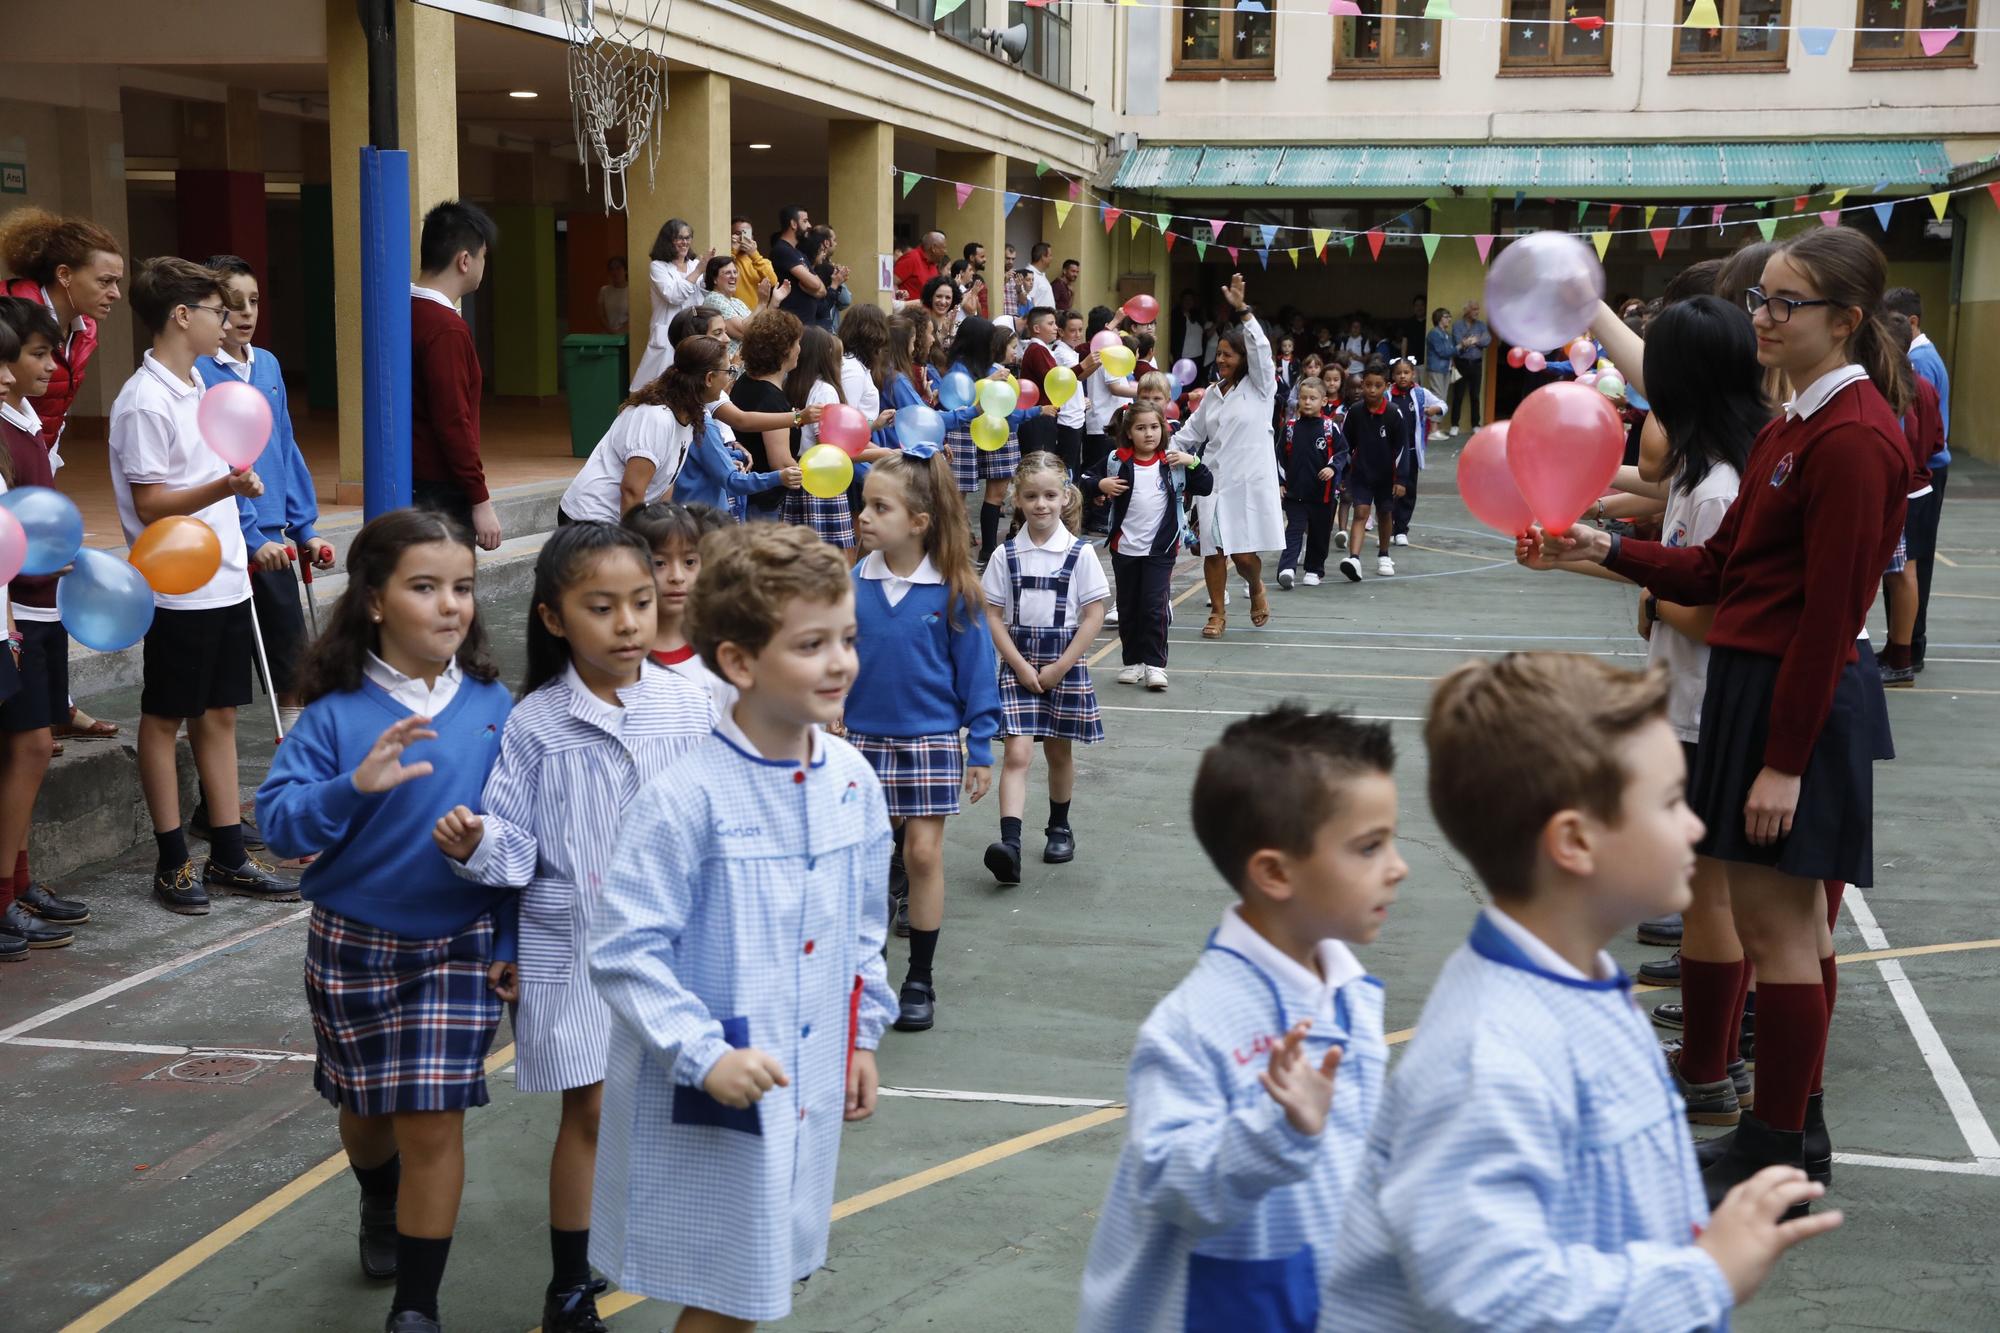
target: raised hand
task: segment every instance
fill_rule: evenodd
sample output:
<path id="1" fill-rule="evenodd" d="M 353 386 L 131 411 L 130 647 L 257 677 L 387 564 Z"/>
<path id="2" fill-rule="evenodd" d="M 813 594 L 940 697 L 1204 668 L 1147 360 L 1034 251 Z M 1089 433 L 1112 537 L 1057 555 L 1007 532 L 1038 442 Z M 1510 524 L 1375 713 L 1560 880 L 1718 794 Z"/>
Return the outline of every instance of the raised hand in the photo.
<path id="1" fill-rule="evenodd" d="M 414 779 L 430 775 L 434 766 L 427 760 L 404 766 L 400 758 L 408 746 L 417 742 L 436 738 L 436 732 L 430 729 L 431 718 L 413 715 L 393 724 L 382 733 L 352 775 L 352 783 L 358 791 L 366 793 L 385 792 Z"/>
<path id="2" fill-rule="evenodd" d="M 1303 1051 L 1303 1041 L 1311 1025 L 1310 1020 L 1300 1020 L 1273 1049 L 1267 1070 L 1260 1075 L 1260 1081 L 1273 1100 L 1282 1108 L 1289 1123 L 1301 1134 L 1317 1135 L 1323 1128 L 1330 1109 L 1335 1085 L 1335 1074 L 1343 1054 L 1342 1047 L 1331 1047 L 1322 1062 L 1315 1066 Z"/>
<path id="3" fill-rule="evenodd" d="M 1233 310 L 1240 312 L 1247 309 L 1245 278 L 1240 271 L 1232 275 L 1230 282 L 1221 289 L 1223 296 Z"/>
<path id="4" fill-rule="evenodd" d="M 718 1061 L 703 1082 L 704 1089 L 716 1100 L 729 1107 L 740 1109 L 753 1105 L 774 1087 L 790 1085 L 782 1064 L 776 1057 L 755 1048 L 731 1049 Z"/>

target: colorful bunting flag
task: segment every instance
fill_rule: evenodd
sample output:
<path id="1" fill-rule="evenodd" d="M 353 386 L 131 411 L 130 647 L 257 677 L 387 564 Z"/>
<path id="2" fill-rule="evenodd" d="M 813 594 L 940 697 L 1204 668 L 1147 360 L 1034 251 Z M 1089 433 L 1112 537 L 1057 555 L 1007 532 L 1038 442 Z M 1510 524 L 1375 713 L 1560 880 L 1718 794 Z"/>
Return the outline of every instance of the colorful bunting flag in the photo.
<path id="1" fill-rule="evenodd" d="M 1719 227 L 1723 220 L 1727 205 L 1723 204 L 1717 204 L 1712 206 L 1712 223 Z"/>
<path id="2" fill-rule="evenodd" d="M 1153 216 L 1158 229 L 1164 234 L 1170 231 L 1171 215 L 1160 213 Z"/>
<path id="3" fill-rule="evenodd" d="M 1889 231 L 1893 202 L 1882 202 L 1872 206 L 1873 211 L 1878 220 L 1878 224 L 1885 233 Z"/>
<path id="4" fill-rule="evenodd" d="M 1313 250 L 1316 255 L 1323 255 L 1331 239 L 1332 233 L 1331 229 L 1311 228 L 1310 233 Z"/>
<path id="5" fill-rule="evenodd" d="M 1945 28 L 1926 28 L 1919 29 L 1919 41 L 1924 53 L 1927 57 L 1934 57 L 1951 44 L 1961 30 L 1957 27 Z"/>
<path id="6" fill-rule="evenodd" d="M 1837 30 L 1829 27 L 1798 27 L 1797 32 L 1801 45 L 1808 55 L 1819 57 L 1827 55 L 1837 34 Z"/>
<path id="7" fill-rule="evenodd" d="M 1035 174 L 1038 179 L 1044 176 L 1052 169 L 1050 164 L 1045 159 L 1038 159 L 1035 166 Z"/>
<path id="8" fill-rule="evenodd" d="M 1300 265 L 1300 249 L 1297 247 L 1292 247 L 1285 250 L 1296 270 Z"/>
<path id="9" fill-rule="evenodd" d="M 1650 234 L 1658 257 L 1662 260 L 1672 233 L 1672 228 L 1659 227 L 1650 229 Z"/>
<path id="10" fill-rule="evenodd" d="M 1840 225 L 1842 213 L 1838 210 L 1825 210 L 1818 213 L 1818 217 L 1824 227 L 1836 227 Z"/>
<path id="11" fill-rule="evenodd" d="M 1526 197 L 1525 192 L 1516 190 L 1513 201 L 1513 208 L 1516 212 L 1522 207 Z"/>
<path id="12" fill-rule="evenodd" d="M 1260 261 L 1260 265 L 1263 269 L 1268 270 L 1268 258 L 1270 251 L 1268 247 L 1259 247 L 1256 252 Z"/>
<path id="13" fill-rule="evenodd" d="M 1598 259 L 1602 262 L 1606 254 L 1611 237 L 1608 230 L 1592 230 L 1589 235 L 1597 253 Z"/>
<path id="14" fill-rule="evenodd" d="M 1838 209 L 1850 192 L 1850 187 L 1842 187 L 1835 190 L 1832 195 L 1829 206 Z"/>
<path id="15" fill-rule="evenodd" d="M 1612 203 L 1609 207 L 1609 216 L 1608 221 L 1614 228 L 1624 205 L 1617 203 Z"/>
<path id="16" fill-rule="evenodd" d="M 906 198 L 915 187 L 921 178 L 920 173 L 912 171 L 906 171 L 902 173 L 901 190 L 902 197 Z"/>
<path id="17" fill-rule="evenodd" d="M 1473 239 L 1482 264 L 1487 262 L 1496 237 L 1492 234 L 1476 234 Z"/>
<path id="18" fill-rule="evenodd" d="M 1584 200 L 1578 200 L 1576 207 L 1576 221 L 1580 226 L 1587 211 L 1590 206 L 1588 201 Z"/>
<path id="19" fill-rule="evenodd" d="M 1650 228 L 1658 211 L 1658 206 L 1649 206 L 1644 207 L 1644 220 L 1647 227 Z"/>
<path id="20" fill-rule="evenodd" d="M 1121 209 L 1107 205 L 1102 207 L 1102 216 L 1105 233 L 1108 235 L 1114 226 L 1117 220 L 1123 214 Z"/>
<path id="21" fill-rule="evenodd" d="M 933 15 L 934 23 L 942 20 L 960 8 L 965 4 L 965 0 L 936 0 Z"/>
<path id="22" fill-rule="evenodd" d="M 1421 239 L 1426 254 L 1427 262 L 1433 260 L 1441 238 L 1437 233 L 1423 233 Z"/>
<path id="23" fill-rule="evenodd" d="M 1138 215 L 1128 215 L 1129 233 L 1132 239 L 1137 239 L 1143 225 L 1142 220 Z"/>
<path id="24" fill-rule="evenodd" d="M 1804 212 L 1808 203 L 1808 196 L 1802 195 L 1794 198 L 1793 203 L 1793 210 L 1795 214 Z"/>
<path id="25" fill-rule="evenodd" d="M 1377 227 L 1368 229 L 1366 236 L 1372 259 L 1379 261 L 1379 257 L 1385 241 L 1385 236 L 1381 228 Z"/>
<path id="26" fill-rule="evenodd" d="M 1350 257 L 1352 256 L 1356 239 L 1355 234 L 1349 233 L 1342 238 L 1342 242 L 1345 254 Z"/>
<path id="27" fill-rule="evenodd" d="M 1773 237 L 1777 224 L 1776 219 L 1766 218 L 1760 218 L 1756 220 L 1756 227 L 1765 241 L 1770 241 Z"/>
<path id="28" fill-rule="evenodd" d="M 974 190 L 974 186 L 967 183 L 954 183 L 954 189 L 956 197 L 957 207 L 962 210 Z"/>
<path id="29" fill-rule="evenodd" d="M 1194 241 L 1198 262 L 1204 261 L 1207 247 L 1207 243 L 1197 237 Z"/>
<path id="30" fill-rule="evenodd" d="M 1278 229 L 1275 225 L 1263 224 L 1259 227 L 1261 244 L 1268 249 L 1273 245 Z"/>
<path id="31" fill-rule="evenodd" d="M 1064 228 L 1066 224 L 1074 205 L 1065 201 L 1056 201 L 1054 205 L 1058 230 Z"/>
<path id="32" fill-rule="evenodd" d="M 1231 264 L 1234 265 L 1239 262 L 1239 247 L 1232 245 L 1225 247 L 1230 259 Z"/>
<path id="33" fill-rule="evenodd" d="M 1163 239 L 1166 251 L 1168 255 L 1172 254 L 1174 247 L 1179 237 L 1173 232 L 1163 230 Z"/>
<path id="34" fill-rule="evenodd" d="M 1680 26 L 1684 29 L 1702 31 L 1721 28 L 1722 24 L 1715 0 L 1694 0 L 1688 14 Z"/>
<path id="35" fill-rule="evenodd" d="M 1356 0 L 1329 0 L 1328 12 L 1331 17 L 1359 17 L 1362 12 Z"/>
<path id="36" fill-rule="evenodd" d="M 1224 228 L 1226 224 L 1226 220 L 1216 219 L 1209 219 L 1208 224 L 1211 230 L 1211 242 L 1219 242 Z"/>
<path id="37" fill-rule="evenodd" d="M 1681 206 L 1678 211 L 1675 227 L 1684 226 L 1693 210 L 1691 206 Z"/>
<path id="38" fill-rule="evenodd" d="M 1003 216 L 1010 216 L 1020 201 L 1021 195 L 1017 192 L 1006 192 L 1003 196 Z"/>
<path id="39" fill-rule="evenodd" d="M 1988 191 L 1995 203 L 1996 207 L 2000 207 L 2000 182 L 1994 182 L 1987 185 Z"/>
<path id="40" fill-rule="evenodd" d="M 1948 207 L 1950 198 L 1949 192 L 1936 192 L 1927 196 L 1937 219 L 1942 220 Z"/>
<path id="41" fill-rule="evenodd" d="M 1080 200 L 1083 188 L 1081 180 L 1069 180 L 1068 185 L 1068 193 L 1071 203 Z"/>

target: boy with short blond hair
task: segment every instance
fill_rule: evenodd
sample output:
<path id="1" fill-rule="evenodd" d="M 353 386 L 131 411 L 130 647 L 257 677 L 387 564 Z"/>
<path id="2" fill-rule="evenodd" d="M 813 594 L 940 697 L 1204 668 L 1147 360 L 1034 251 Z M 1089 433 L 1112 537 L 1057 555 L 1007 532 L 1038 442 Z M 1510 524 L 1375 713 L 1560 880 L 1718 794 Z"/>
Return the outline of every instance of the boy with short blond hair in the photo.
<path id="1" fill-rule="evenodd" d="M 1824 1191 L 1796 1168 L 1771 1167 L 1732 1191 L 1710 1217 L 1679 1098 L 1629 984 L 1603 947 L 1639 921 L 1684 907 L 1702 823 L 1685 804 L 1682 748 L 1667 721 L 1664 674 L 1631 674 L 1584 655 L 1532 653 L 1467 664 L 1439 682 L 1426 727 L 1430 801 L 1439 825 L 1491 894 L 1466 943 L 1447 961 L 1381 1102 L 1323 1303 L 1322 1331 L 1716 1329 L 1761 1286 L 1785 1248 L 1840 1225 L 1838 1212 L 1793 1216 Z"/>
<path id="2" fill-rule="evenodd" d="M 1203 756 L 1193 787 L 1193 821 L 1197 839 L 1237 895 L 1192 971 L 1154 1010 L 1140 1031 L 1128 1078 L 1129 1132 L 1086 1264 L 1079 1328 L 1084 1332 L 1310 1328 L 1383 1080 L 1382 992 L 1347 946 L 1373 942 L 1407 870 L 1395 848 L 1397 801 L 1389 730 L 1335 713 L 1284 705 L 1231 725 Z"/>

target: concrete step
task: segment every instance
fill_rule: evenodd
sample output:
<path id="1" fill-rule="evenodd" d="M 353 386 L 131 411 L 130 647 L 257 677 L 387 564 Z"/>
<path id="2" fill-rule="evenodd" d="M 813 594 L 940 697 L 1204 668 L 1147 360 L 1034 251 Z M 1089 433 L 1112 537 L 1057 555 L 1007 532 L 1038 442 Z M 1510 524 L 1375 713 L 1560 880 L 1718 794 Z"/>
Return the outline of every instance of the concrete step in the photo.
<path id="1" fill-rule="evenodd" d="M 137 844 L 152 842 L 152 823 L 140 788 L 132 725 L 127 725 L 117 740 L 82 742 L 72 739 L 65 742 L 65 753 L 55 758 L 38 794 L 29 837 L 30 860 L 36 880 L 46 882 L 66 877 L 95 862 L 124 853 Z M 188 743 L 183 739 L 177 748 L 182 812 L 193 812 L 199 797 L 199 784 Z"/>

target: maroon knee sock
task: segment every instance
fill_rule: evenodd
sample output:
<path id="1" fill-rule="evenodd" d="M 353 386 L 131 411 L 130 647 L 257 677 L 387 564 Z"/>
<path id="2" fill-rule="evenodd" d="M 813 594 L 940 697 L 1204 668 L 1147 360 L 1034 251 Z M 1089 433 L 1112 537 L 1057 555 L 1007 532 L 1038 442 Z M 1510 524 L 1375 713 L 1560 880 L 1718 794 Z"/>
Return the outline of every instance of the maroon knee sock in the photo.
<path id="1" fill-rule="evenodd" d="M 1835 956 L 1827 956 L 1819 960 L 1829 1028 L 1838 988 L 1838 966 Z M 1814 1093 L 1823 1091 L 1823 1077 L 1826 1043 L 1822 1041 L 1819 1059 L 1815 1066 L 1810 1090 Z"/>
<path id="2" fill-rule="evenodd" d="M 1799 1132 L 1803 1127 L 1806 1102 L 1824 1051 L 1828 1022 L 1826 989 L 1819 983 L 1776 984 L 1765 981 L 1758 988 L 1758 1028 L 1757 1115 L 1774 1130 Z"/>
<path id="3" fill-rule="evenodd" d="M 1685 1019 L 1683 1047 L 1678 1061 L 1681 1075 L 1691 1083 L 1715 1082 L 1726 1076 L 1728 1062 L 1734 1058 L 1740 1010 L 1735 1008 L 1745 964 L 1741 962 L 1713 962 L 1690 959 L 1683 953 L 1681 960 L 1681 982 Z"/>
<path id="4" fill-rule="evenodd" d="M 1844 882 L 1836 880 L 1824 880 L 1823 884 L 1827 907 L 1827 920 L 1829 933 L 1834 930 L 1838 917 L 1846 886 Z"/>
<path id="5" fill-rule="evenodd" d="M 24 849 L 18 852 L 13 874 L 13 890 L 17 896 L 27 889 L 31 881 L 27 851 Z"/>

